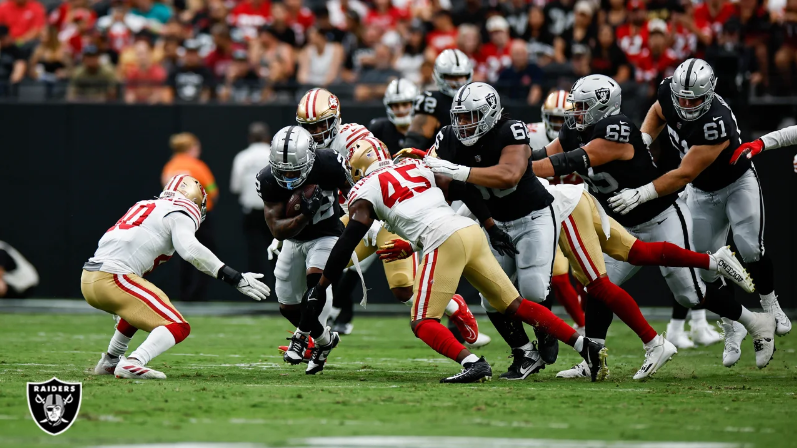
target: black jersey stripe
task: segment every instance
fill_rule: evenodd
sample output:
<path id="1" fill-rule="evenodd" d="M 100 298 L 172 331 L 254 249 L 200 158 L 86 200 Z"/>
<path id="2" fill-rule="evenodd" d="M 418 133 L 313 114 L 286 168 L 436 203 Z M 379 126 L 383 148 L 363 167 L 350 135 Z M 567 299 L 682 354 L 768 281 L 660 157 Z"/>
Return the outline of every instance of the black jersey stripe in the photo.
<path id="1" fill-rule="evenodd" d="M 691 250 L 689 242 L 688 228 L 683 214 L 680 208 L 677 203 L 673 204 L 679 219 L 682 229 L 683 236 L 684 240 L 684 249 Z M 697 297 L 699 298 L 700 303 L 703 303 L 704 297 L 701 291 L 700 286 L 698 282 L 696 273 L 694 268 L 686 268 L 689 269 Z"/>

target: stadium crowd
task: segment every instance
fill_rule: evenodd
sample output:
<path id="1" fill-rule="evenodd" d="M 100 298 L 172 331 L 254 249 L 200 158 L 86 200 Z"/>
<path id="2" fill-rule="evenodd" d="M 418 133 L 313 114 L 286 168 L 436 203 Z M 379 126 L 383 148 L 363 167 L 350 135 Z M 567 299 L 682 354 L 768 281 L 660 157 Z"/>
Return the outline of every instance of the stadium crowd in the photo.
<path id="1" fill-rule="evenodd" d="M 507 100 L 538 105 L 549 88 L 569 88 L 576 79 L 590 73 L 608 74 L 621 84 L 625 97 L 637 102 L 626 110 L 644 110 L 652 102 L 656 84 L 690 55 L 705 58 L 720 75 L 716 91 L 731 101 L 754 95 L 793 95 L 796 87 L 792 75 L 797 56 L 797 0 L 706 0 L 702 3 L 678 0 L 326 0 L 66 0 L 61 3 L 35 0 L 2 0 L 0 7 L 0 96 L 18 98 L 26 85 L 44 89 L 46 98 L 99 102 L 113 100 L 144 104 L 211 101 L 253 103 L 278 100 L 295 101 L 310 86 L 328 86 L 342 97 L 364 101 L 381 99 L 388 81 L 399 76 L 412 80 L 421 89 L 433 88 L 432 69 L 435 56 L 447 48 L 459 48 L 473 60 L 476 80 L 491 82 Z"/>

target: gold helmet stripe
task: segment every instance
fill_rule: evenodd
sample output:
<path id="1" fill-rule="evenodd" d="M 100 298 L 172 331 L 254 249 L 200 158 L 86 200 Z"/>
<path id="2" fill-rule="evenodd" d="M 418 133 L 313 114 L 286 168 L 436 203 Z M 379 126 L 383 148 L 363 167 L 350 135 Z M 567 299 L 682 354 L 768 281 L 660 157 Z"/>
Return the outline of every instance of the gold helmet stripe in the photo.
<path id="1" fill-rule="evenodd" d="M 183 174 L 185 175 L 178 175 L 174 176 L 167 186 L 165 190 L 166 191 L 177 191 L 177 189 L 181 183 L 182 181 L 187 175 Z"/>

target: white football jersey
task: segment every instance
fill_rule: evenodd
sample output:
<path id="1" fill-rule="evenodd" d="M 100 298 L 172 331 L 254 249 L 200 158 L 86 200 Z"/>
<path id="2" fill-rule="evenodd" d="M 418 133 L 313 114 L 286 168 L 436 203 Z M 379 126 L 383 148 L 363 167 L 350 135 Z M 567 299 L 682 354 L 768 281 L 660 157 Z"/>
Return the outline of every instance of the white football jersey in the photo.
<path id="1" fill-rule="evenodd" d="M 375 138 L 371 132 L 364 126 L 356 123 L 348 123 L 343 125 L 342 125 L 337 135 L 330 145 L 330 148 L 343 155 L 346 160 L 349 160 L 354 145 L 357 141 L 367 137 Z"/>
<path id="2" fill-rule="evenodd" d="M 201 220 L 199 207 L 191 201 L 181 196 L 170 199 L 158 199 L 141 201 L 135 204 L 115 225 L 108 229 L 99 242 L 95 255 L 89 261 L 95 263 L 102 263 L 101 271 L 116 274 L 134 273 L 140 277 L 171 258 L 175 251 L 172 241 L 171 229 L 163 222 L 167 215 L 178 212 L 189 216 L 194 223 L 194 231 L 198 230 Z"/>
<path id="3" fill-rule="evenodd" d="M 362 179 L 354 186 L 349 195 L 348 205 L 359 199 L 366 200 L 372 204 L 379 219 L 385 222 L 388 231 L 395 233 L 422 249 L 424 254 L 438 247 L 456 231 L 469 226 L 478 224 L 466 217 L 458 215 L 447 203 L 442 191 L 436 187 L 434 174 L 422 161 L 414 159 L 404 159 L 400 163 L 377 170 Z"/>
<path id="4" fill-rule="evenodd" d="M 527 124 L 527 128 L 529 139 L 530 139 L 529 144 L 532 150 L 542 148 L 548 145 L 552 141 L 548 138 L 545 126 L 543 122 L 536 123 L 531 123 Z"/>

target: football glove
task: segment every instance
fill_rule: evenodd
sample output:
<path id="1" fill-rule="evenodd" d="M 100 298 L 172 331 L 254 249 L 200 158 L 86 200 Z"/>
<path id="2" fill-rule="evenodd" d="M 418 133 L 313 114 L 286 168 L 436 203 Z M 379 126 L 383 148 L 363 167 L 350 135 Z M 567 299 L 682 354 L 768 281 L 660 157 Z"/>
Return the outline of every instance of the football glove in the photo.
<path id="1" fill-rule="evenodd" d="M 614 196 L 609 199 L 609 204 L 613 211 L 622 215 L 627 214 L 641 204 L 649 201 L 658 197 L 658 195 L 652 182 L 634 189 L 624 189 Z"/>
<path id="2" fill-rule="evenodd" d="M 367 247 L 372 247 L 370 246 L 377 247 L 377 236 L 382 227 L 382 221 L 374 220 L 372 225 L 369 229 L 366 234 L 363 238 L 364 245 Z"/>
<path id="3" fill-rule="evenodd" d="M 391 262 L 396 261 L 410 257 L 414 253 L 412 246 L 408 241 L 401 239 L 394 239 L 389 241 L 385 244 L 376 252 L 379 256 L 380 260 L 387 262 Z"/>
<path id="4" fill-rule="evenodd" d="M 320 208 L 322 204 L 323 194 L 320 188 L 317 185 L 309 199 L 302 194 L 301 201 L 301 213 L 309 218 L 313 219 L 312 218 Z"/>
<path id="5" fill-rule="evenodd" d="M 646 148 L 650 149 L 649 148 L 653 141 L 652 136 L 646 133 L 641 133 L 642 138 L 644 145 L 645 143 Z"/>
<path id="6" fill-rule="evenodd" d="M 514 245 L 510 236 L 496 225 L 494 225 L 486 230 L 489 236 L 491 246 L 501 255 L 518 254 L 519 252 Z"/>
<path id="7" fill-rule="evenodd" d="M 279 256 L 282 246 L 282 241 L 275 238 L 267 248 L 268 260 L 270 261 Z"/>
<path id="8" fill-rule="evenodd" d="M 744 154 L 748 160 L 760 153 L 764 150 L 764 143 L 761 139 L 757 139 L 751 142 L 744 143 L 737 148 L 734 152 L 730 160 L 730 165 L 735 165 Z"/>
<path id="9" fill-rule="evenodd" d="M 424 159 L 424 163 L 435 173 L 451 177 L 455 180 L 466 182 L 469 176 L 471 168 L 433 157 L 428 156 Z"/>
<path id="10" fill-rule="evenodd" d="M 237 290 L 243 294 L 257 301 L 265 300 L 270 294 L 270 288 L 265 284 L 257 279 L 261 278 L 265 275 L 248 272 L 241 274 L 241 278 L 236 287 Z"/>

